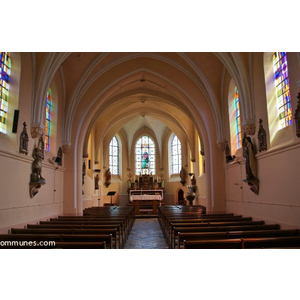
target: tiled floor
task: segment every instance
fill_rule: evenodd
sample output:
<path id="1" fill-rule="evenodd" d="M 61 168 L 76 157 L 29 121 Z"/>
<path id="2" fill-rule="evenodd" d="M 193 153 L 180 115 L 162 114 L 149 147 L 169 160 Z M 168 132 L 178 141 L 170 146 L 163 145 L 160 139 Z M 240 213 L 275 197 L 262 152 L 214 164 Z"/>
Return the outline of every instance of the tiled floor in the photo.
<path id="1" fill-rule="evenodd" d="M 166 243 L 162 232 L 157 218 L 137 218 L 133 226 L 127 241 L 123 249 L 169 249 Z"/>

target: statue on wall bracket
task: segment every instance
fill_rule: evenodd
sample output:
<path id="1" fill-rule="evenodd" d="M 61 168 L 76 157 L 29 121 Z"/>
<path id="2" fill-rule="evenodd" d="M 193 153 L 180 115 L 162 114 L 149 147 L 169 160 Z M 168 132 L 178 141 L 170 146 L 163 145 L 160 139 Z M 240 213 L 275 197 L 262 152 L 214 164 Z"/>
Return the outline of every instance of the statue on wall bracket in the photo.
<path id="1" fill-rule="evenodd" d="M 19 153 L 23 153 L 27 155 L 28 153 L 28 143 L 29 139 L 26 126 L 27 126 L 25 121 L 23 124 L 23 130 L 20 135 L 20 140 Z"/>
<path id="2" fill-rule="evenodd" d="M 37 148 L 34 148 L 32 156 L 33 156 L 34 160 L 32 164 L 32 172 L 30 178 L 30 184 L 29 182 L 30 188 L 30 197 L 33 198 L 39 191 L 42 185 L 46 183 L 45 179 L 41 176 L 42 170 L 42 162 L 44 159 L 44 138 L 43 133 L 39 139 Z"/>
<path id="3" fill-rule="evenodd" d="M 297 137 L 300 137 L 300 93 L 298 93 L 298 97 L 297 95 L 298 100 L 297 109 L 296 107 L 295 115 L 296 133 Z"/>
<path id="4" fill-rule="evenodd" d="M 263 123 L 262 119 L 259 119 L 259 123 L 258 138 L 259 146 L 258 150 L 259 152 L 267 150 L 267 145 L 266 132 L 264 128 L 263 129 L 262 121 Z"/>
<path id="5" fill-rule="evenodd" d="M 110 168 L 108 168 L 105 173 L 105 186 L 108 188 L 111 183 L 111 173 Z"/>
<path id="6" fill-rule="evenodd" d="M 257 177 L 257 170 L 256 161 L 255 157 L 253 144 L 251 140 L 251 138 L 246 136 L 246 133 L 244 133 L 242 145 L 243 147 L 243 154 L 245 158 L 246 176 L 246 178 L 242 180 L 247 183 L 250 187 L 250 190 L 256 194 L 257 195 L 259 191 L 259 180 Z"/>
<path id="7" fill-rule="evenodd" d="M 182 167 L 181 171 L 180 172 L 180 178 L 181 178 L 180 182 L 182 185 L 183 187 L 185 185 L 186 181 L 186 172 L 184 168 Z"/>

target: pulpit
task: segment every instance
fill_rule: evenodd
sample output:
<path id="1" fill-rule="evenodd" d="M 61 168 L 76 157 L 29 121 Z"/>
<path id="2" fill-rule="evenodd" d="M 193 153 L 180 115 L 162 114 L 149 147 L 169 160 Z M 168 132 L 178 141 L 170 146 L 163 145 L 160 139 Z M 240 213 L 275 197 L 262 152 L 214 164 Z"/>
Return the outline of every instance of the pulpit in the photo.
<path id="1" fill-rule="evenodd" d="M 111 201 L 110 205 L 113 206 L 112 199 L 112 195 L 113 197 L 116 193 L 116 191 L 111 191 L 107 193 L 107 196 L 111 196 Z"/>

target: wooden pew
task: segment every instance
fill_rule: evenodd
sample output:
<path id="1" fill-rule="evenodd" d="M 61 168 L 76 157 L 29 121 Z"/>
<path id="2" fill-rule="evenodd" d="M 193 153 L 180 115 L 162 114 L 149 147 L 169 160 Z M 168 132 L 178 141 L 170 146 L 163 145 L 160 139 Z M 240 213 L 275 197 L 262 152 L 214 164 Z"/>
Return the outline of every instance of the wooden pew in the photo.
<path id="1" fill-rule="evenodd" d="M 56 242 L 53 244 L 36 246 L 32 246 L 32 244 L 28 243 L 26 245 L 25 241 L 21 246 L 19 245 L 9 245 L 4 248 L 7 249 L 106 249 L 106 243 L 107 242 L 104 241 L 100 242 Z"/>
<path id="2" fill-rule="evenodd" d="M 211 240 L 184 240 L 184 249 L 242 249 L 242 239 L 213 239 Z"/>
<path id="3" fill-rule="evenodd" d="M 52 228 L 26 228 L 22 229 L 18 228 L 12 228 L 11 234 L 5 235 L 7 239 L 15 240 L 13 239 L 20 235 L 24 235 L 24 240 L 26 235 L 36 236 L 37 239 L 41 239 L 44 235 L 46 240 L 49 236 L 54 235 L 60 238 L 60 242 L 63 234 L 64 239 L 68 239 L 69 242 L 71 240 L 76 241 L 80 240 L 75 235 L 83 236 L 81 240 L 95 239 L 95 235 L 101 236 L 101 239 L 106 242 L 108 247 L 112 249 L 117 247 L 116 239 L 113 236 L 114 231 L 111 231 L 104 233 L 103 230 L 91 229 L 74 229 Z M 71 237 L 72 234 L 75 237 Z"/>
<path id="4" fill-rule="evenodd" d="M 270 248 L 295 248 L 300 249 L 300 236 L 289 236 L 287 237 L 274 237 L 254 238 L 247 238 L 243 239 L 243 248 L 246 249 Z"/>
<path id="5" fill-rule="evenodd" d="M 246 231 L 267 230 L 279 230 L 280 226 L 277 224 L 252 225 L 246 225 L 224 226 L 211 226 L 207 227 L 191 226 L 181 226 L 184 224 L 180 224 L 180 226 L 174 226 L 172 229 L 172 239 L 171 239 L 169 244 L 170 248 L 174 248 L 176 243 L 175 239 L 175 235 L 177 238 L 179 232 L 183 233 L 184 232 L 219 232 L 240 231 Z"/>
<path id="6" fill-rule="evenodd" d="M 240 231 L 218 232 L 178 232 L 178 242 L 173 247 L 180 249 L 183 244 L 183 240 L 197 240 L 218 239 L 226 239 L 245 238 L 252 237 L 250 238 L 265 237 L 278 237 L 299 236 L 300 234 L 299 229 L 291 229 L 283 230 L 266 230 L 244 231 Z"/>
<path id="7" fill-rule="evenodd" d="M 300 249 L 300 236 L 287 236 L 285 237 L 275 237 L 253 238 L 229 239 L 204 240 L 183 240 L 184 249 L 251 249 L 274 248 L 295 248 Z"/>
<path id="8" fill-rule="evenodd" d="M 263 225 L 266 223 L 263 221 L 246 221 L 238 222 L 240 221 L 232 222 L 207 222 L 209 223 L 203 222 L 199 223 L 195 222 L 177 222 L 176 220 L 176 223 L 170 223 L 169 234 L 169 245 L 172 247 L 174 244 L 174 242 L 177 237 L 178 233 L 176 232 L 175 234 L 174 229 L 174 228 L 179 227 L 197 227 L 201 228 L 206 227 L 212 227 L 235 226 L 254 226 Z"/>
<path id="9" fill-rule="evenodd" d="M 172 227 L 172 223 L 202 223 L 221 222 L 252 222 L 252 218 L 250 217 L 235 216 L 227 217 L 204 217 L 200 216 L 196 218 L 190 217 L 186 217 L 186 216 L 182 218 L 181 216 L 176 217 L 172 216 L 174 217 L 169 217 L 164 219 L 163 224 L 161 224 L 161 227 L 163 232 L 166 239 L 170 238 L 171 229 Z"/>
<path id="10" fill-rule="evenodd" d="M 52 229 L 56 230 L 56 232 L 67 233 L 71 232 L 71 233 L 75 234 L 79 232 L 86 234 L 89 234 L 89 231 L 93 233 L 93 231 L 98 233 L 96 234 L 105 234 L 109 233 L 113 235 L 114 243 L 116 248 L 123 248 L 124 244 L 124 241 L 122 237 L 121 227 L 117 224 L 103 225 L 90 225 L 68 224 L 28 224 L 26 229 L 30 229 L 43 231 L 43 229 L 48 229 L 48 231 Z M 18 229 L 14 229 L 10 232 L 13 233 L 18 232 Z"/>
<path id="11" fill-rule="evenodd" d="M 38 224 L 34 224 L 26 226 L 29 228 L 32 228 L 40 226 L 44 227 L 48 226 L 49 227 L 55 227 L 59 228 L 59 227 L 80 228 L 118 228 L 118 231 L 123 244 L 125 243 L 128 237 L 129 233 L 125 228 L 123 222 L 106 220 L 104 221 L 91 221 L 93 222 L 86 221 L 82 220 L 84 221 L 59 221 L 55 222 L 49 221 L 42 221 Z"/>

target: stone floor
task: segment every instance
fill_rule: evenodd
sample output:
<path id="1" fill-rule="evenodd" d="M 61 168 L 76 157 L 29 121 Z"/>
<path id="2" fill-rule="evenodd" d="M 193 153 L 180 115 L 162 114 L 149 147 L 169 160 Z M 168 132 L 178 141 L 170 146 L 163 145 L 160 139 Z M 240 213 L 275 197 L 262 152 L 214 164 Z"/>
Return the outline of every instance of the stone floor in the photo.
<path id="1" fill-rule="evenodd" d="M 124 248 L 125 249 L 169 249 L 166 243 L 162 232 L 157 218 L 136 218 L 136 219 Z"/>

